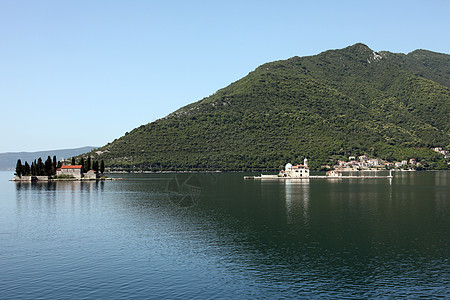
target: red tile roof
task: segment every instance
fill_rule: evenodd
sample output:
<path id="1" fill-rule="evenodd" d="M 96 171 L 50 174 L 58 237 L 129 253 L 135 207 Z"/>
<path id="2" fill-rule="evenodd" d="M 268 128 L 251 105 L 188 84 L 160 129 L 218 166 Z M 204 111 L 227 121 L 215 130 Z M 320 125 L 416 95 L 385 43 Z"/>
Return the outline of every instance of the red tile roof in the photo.
<path id="1" fill-rule="evenodd" d="M 301 168 L 309 169 L 308 168 L 310 167 L 302 165 L 298 165 L 296 166 L 291 167 L 294 169 Z"/>
<path id="2" fill-rule="evenodd" d="M 64 165 L 66 166 L 62 166 L 61 169 L 81 169 L 82 167 L 82 165 Z"/>

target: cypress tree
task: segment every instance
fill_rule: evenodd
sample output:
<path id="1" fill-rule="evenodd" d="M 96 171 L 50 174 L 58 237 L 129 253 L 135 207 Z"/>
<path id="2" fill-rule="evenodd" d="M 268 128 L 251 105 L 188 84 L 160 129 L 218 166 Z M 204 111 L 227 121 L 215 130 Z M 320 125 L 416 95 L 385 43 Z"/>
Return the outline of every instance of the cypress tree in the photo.
<path id="1" fill-rule="evenodd" d="M 35 158 L 34 163 L 34 169 L 32 169 L 33 174 L 35 177 L 38 173 L 37 168 L 37 162 Z"/>
<path id="2" fill-rule="evenodd" d="M 71 165 L 76 165 L 75 161 L 75 157 L 72 157 L 72 160 Z"/>
<path id="3" fill-rule="evenodd" d="M 57 162 L 55 154 L 53 157 L 52 171 L 52 175 L 55 175 L 56 174 Z"/>
<path id="4" fill-rule="evenodd" d="M 42 158 L 38 158 L 37 164 L 36 175 L 38 176 L 42 176 L 44 173 L 44 165 L 42 161 Z"/>
<path id="5" fill-rule="evenodd" d="M 34 176 L 36 175 L 36 159 L 33 163 L 32 161 L 31 168 L 31 175 Z"/>
<path id="6" fill-rule="evenodd" d="M 104 162 L 105 161 L 101 160 L 100 167 L 100 173 L 103 173 L 105 168 Z"/>
<path id="7" fill-rule="evenodd" d="M 29 165 L 27 161 L 25 163 L 23 173 L 24 171 L 24 175 L 30 175 L 31 173 L 30 165 Z"/>
<path id="8" fill-rule="evenodd" d="M 19 177 L 21 177 L 23 175 L 23 171 L 22 164 L 20 159 L 18 159 L 16 164 L 16 168 L 15 175 Z"/>
<path id="9" fill-rule="evenodd" d="M 99 165 L 98 161 L 95 161 L 94 160 L 92 169 L 96 172 L 100 171 L 99 170 Z"/>
<path id="10" fill-rule="evenodd" d="M 52 160 L 50 156 L 49 155 L 46 161 L 45 160 L 44 169 L 44 175 L 50 176 L 52 171 Z"/>
<path id="11" fill-rule="evenodd" d="M 83 157 L 82 157 L 79 162 L 79 165 L 82 165 L 84 169 L 85 162 Z"/>
<path id="12" fill-rule="evenodd" d="M 91 158 L 89 155 L 86 162 L 86 166 L 85 170 L 86 172 L 90 170 L 91 170 Z"/>

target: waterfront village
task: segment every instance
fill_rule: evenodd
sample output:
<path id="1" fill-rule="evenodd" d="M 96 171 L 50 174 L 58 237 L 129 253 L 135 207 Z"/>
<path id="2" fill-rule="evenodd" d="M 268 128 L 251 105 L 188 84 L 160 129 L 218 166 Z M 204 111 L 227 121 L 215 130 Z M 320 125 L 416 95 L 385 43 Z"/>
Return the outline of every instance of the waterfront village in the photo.
<path id="1" fill-rule="evenodd" d="M 348 171 L 362 171 L 364 170 L 373 171 L 390 169 L 413 170 L 421 164 L 413 158 L 392 163 L 378 158 L 371 158 L 365 155 L 357 157 L 353 156 L 349 156 L 348 161 L 338 160 L 334 166 L 325 165 L 324 168 L 328 169 L 332 169 L 343 172 Z"/>
<path id="2" fill-rule="evenodd" d="M 304 158 L 304 163 L 298 165 L 286 164 L 285 168 L 276 175 L 246 176 L 243 179 L 271 179 L 280 178 L 285 179 L 300 178 L 338 178 L 342 176 L 341 172 L 354 171 L 374 171 L 391 170 L 414 171 L 422 165 L 413 158 L 392 163 L 378 158 L 371 158 L 366 155 L 360 156 L 349 156 L 348 161 L 338 160 L 334 166 L 327 165 L 321 166 L 325 169 L 327 169 L 326 176 L 311 176 L 308 164 L 308 159 Z M 449 151 L 444 150 L 440 147 L 432 148 L 432 150 L 443 155 L 445 159 L 449 159 Z M 362 176 L 345 176 L 345 178 L 392 178 L 392 173 L 390 172 L 388 176 L 372 176 L 368 177 Z"/>
<path id="3" fill-rule="evenodd" d="M 372 179 L 379 178 L 392 178 L 391 170 L 388 176 L 360 176 L 350 175 L 343 177 L 341 172 L 337 170 L 329 170 L 325 176 L 321 175 L 310 175 L 310 171 L 308 165 L 308 159 L 305 158 L 303 164 L 295 165 L 290 164 L 292 163 L 287 163 L 284 169 L 280 171 L 277 175 L 268 175 L 262 174 L 259 176 L 244 176 L 244 179 L 281 179 L 306 179 L 304 180 L 313 179 L 323 179 L 346 178 L 356 178 L 361 179 L 368 178 Z"/>
<path id="4" fill-rule="evenodd" d="M 31 167 L 26 161 L 24 165 L 19 158 L 17 162 L 15 177 L 11 181 L 44 181 L 67 180 L 103 180 L 110 179 L 103 175 L 105 168 L 103 160 L 101 162 L 95 161 L 91 164 L 91 158 L 88 157 L 86 163 L 82 157 L 78 164 L 75 164 L 75 159 L 69 160 L 56 161 L 56 156 L 51 160 L 50 155 L 44 163 L 41 158 L 31 163 Z M 378 158 L 371 158 L 365 155 L 359 156 L 349 156 L 347 161 L 339 160 L 333 165 L 323 165 L 321 170 L 327 170 L 326 177 L 330 178 L 343 176 L 341 172 L 356 171 L 376 171 L 389 170 L 414 171 L 422 168 L 421 163 L 414 158 L 395 162 L 391 162 Z M 261 177 L 247 176 L 244 178 L 322 178 L 325 176 L 310 176 L 310 170 L 308 166 L 308 161 L 305 157 L 303 165 L 298 165 L 286 164 L 285 169 L 280 171 L 278 175 L 261 175 Z M 445 150 L 441 147 L 435 147 L 430 149 L 443 155 L 446 160 L 450 158 L 450 151 Z M 386 178 L 392 178 L 391 172 Z M 371 176 L 371 178 L 375 178 L 379 176 Z M 347 179 L 352 176 L 346 176 Z"/>
<path id="5" fill-rule="evenodd" d="M 422 163 L 417 162 L 415 158 L 394 162 L 390 162 L 377 158 L 371 158 L 365 155 L 355 157 L 357 156 L 349 156 L 348 161 L 344 161 L 338 160 L 334 166 L 326 165 L 322 166 L 326 169 L 333 169 L 337 171 L 349 171 L 366 170 L 370 171 L 383 170 L 408 170 L 412 171 L 420 168 Z M 442 154 L 446 160 L 450 157 L 450 151 L 445 150 L 441 147 L 438 147 L 430 149 L 441 154 Z"/>

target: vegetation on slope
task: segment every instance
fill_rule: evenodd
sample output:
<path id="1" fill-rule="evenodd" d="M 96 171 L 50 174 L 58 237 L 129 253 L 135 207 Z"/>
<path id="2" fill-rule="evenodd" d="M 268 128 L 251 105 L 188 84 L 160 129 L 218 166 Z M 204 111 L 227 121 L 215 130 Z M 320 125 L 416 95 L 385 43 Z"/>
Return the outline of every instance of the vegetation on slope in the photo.
<path id="1" fill-rule="evenodd" d="M 139 127 L 122 137 L 91 153 L 96 159 L 104 159 L 108 166 L 129 169 L 166 170 L 278 170 L 287 162 L 299 162 L 305 157 L 309 158 L 313 168 L 318 168 L 329 161 L 330 157 L 366 154 L 389 160 L 400 160 L 414 157 L 430 168 L 447 168 L 441 156 L 428 149 L 436 146 L 449 147 L 450 143 L 450 79 L 450 56 L 421 50 L 405 55 L 386 52 L 376 53 L 363 44 L 357 44 L 344 49 L 328 51 L 315 56 L 291 59 L 264 64 L 246 76 L 211 96 L 182 108 L 167 117 Z"/>

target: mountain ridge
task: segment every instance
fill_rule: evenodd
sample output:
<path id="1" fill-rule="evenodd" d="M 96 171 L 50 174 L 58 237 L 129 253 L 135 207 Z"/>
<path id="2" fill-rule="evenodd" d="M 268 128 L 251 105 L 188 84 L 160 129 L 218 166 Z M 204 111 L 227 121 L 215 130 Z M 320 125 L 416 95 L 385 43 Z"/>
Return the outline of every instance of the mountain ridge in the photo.
<path id="1" fill-rule="evenodd" d="M 0 170 L 14 170 L 18 159 L 21 159 L 22 163 L 25 163 L 27 160 L 29 164 L 36 159 L 37 160 L 40 156 L 44 161 L 48 156 L 52 157 L 56 155 L 58 159 L 67 158 L 75 156 L 89 152 L 98 147 L 86 146 L 85 147 L 66 149 L 53 150 L 49 150 L 30 152 L 10 152 L 0 153 Z"/>
<path id="2" fill-rule="evenodd" d="M 263 64 L 242 78 L 219 90 L 214 94 L 180 108 L 163 118 L 139 127 L 99 149 L 101 154 L 90 152 L 97 159 L 105 159 L 108 165 L 124 168 L 183 170 L 216 170 L 277 169 L 287 161 L 293 162 L 307 156 L 316 168 L 332 157 L 360 154 L 366 154 L 388 159 L 398 159 L 413 156 L 427 163 L 439 160 L 427 148 L 438 146 L 448 147 L 450 143 L 450 56 L 426 50 L 416 50 L 406 55 L 385 51 L 375 52 L 366 45 L 359 43 L 342 49 L 325 51 L 317 55 L 291 58 Z"/>

